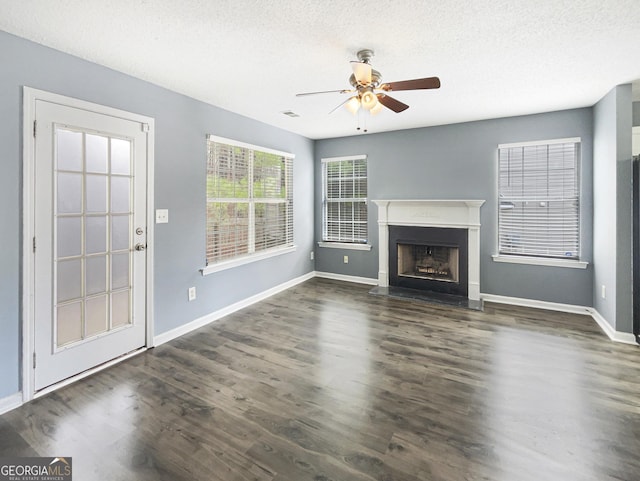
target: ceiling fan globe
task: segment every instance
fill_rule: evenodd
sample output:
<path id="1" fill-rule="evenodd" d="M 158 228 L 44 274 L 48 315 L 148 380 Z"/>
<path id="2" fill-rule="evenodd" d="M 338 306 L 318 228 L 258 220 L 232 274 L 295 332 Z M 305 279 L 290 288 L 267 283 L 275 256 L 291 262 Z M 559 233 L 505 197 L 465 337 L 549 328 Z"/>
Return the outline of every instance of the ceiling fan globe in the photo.
<path id="1" fill-rule="evenodd" d="M 361 103 L 363 108 L 367 110 L 372 110 L 378 103 L 377 97 L 371 88 L 366 88 L 361 94 Z"/>

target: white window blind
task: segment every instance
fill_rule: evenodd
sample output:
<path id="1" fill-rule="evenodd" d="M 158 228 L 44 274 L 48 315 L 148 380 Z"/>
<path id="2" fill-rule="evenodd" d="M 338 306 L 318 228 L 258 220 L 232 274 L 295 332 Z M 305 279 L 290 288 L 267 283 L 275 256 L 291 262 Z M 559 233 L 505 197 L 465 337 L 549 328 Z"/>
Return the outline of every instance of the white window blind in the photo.
<path id="1" fill-rule="evenodd" d="M 580 253 L 579 230 L 580 191 L 578 170 L 580 150 L 580 138 L 521 144 L 505 144 L 499 146 L 499 254 L 509 255 L 578 259 Z"/>
<path id="2" fill-rule="evenodd" d="M 367 208 L 367 161 L 365 156 L 322 159 L 323 173 L 323 241 L 330 242 L 359 243 L 366 243 L 368 239 Z"/>
<path id="3" fill-rule="evenodd" d="M 208 140 L 206 257 L 207 265 L 272 249 L 293 246 L 293 155 L 211 136 Z"/>

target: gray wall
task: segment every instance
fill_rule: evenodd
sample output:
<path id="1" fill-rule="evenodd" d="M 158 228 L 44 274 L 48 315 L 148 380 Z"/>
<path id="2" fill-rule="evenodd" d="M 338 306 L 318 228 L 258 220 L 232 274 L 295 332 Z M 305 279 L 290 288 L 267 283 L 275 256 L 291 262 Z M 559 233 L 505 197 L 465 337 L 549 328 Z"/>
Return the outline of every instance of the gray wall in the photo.
<path id="1" fill-rule="evenodd" d="M 586 306 L 592 306 L 593 265 L 592 260 L 592 135 L 593 121 L 591 108 L 574 110 L 385 133 L 316 141 L 316 240 L 321 240 L 321 158 L 361 154 L 368 154 L 369 199 L 486 199 L 481 209 L 481 292 L 493 294 Z M 567 137 L 582 137 L 582 153 L 581 258 L 590 263 L 586 270 L 566 268 L 497 263 L 490 257 L 497 252 L 497 145 L 501 143 L 552 139 Z M 316 270 L 377 279 L 378 253 L 377 210 L 371 202 L 369 214 L 369 235 L 373 249 L 369 252 L 316 248 Z M 349 255 L 350 264 L 342 264 L 343 255 Z"/>
<path id="2" fill-rule="evenodd" d="M 7 34 L 0 31 L 0 59 L 3 66 L 0 75 L 0 151 L 3 171 L 0 180 L 0 399 L 20 390 L 20 323 L 21 257 L 22 86 L 29 86 L 153 117 L 156 122 L 155 171 L 155 208 L 169 208 L 169 224 L 156 225 L 155 246 L 155 335 L 159 334 L 312 271 L 314 266 L 308 255 L 313 248 L 313 142 L 305 138 L 191 99 L 145 82 Z M 205 251 L 205 215 L 206 133 L 294 153 L 294 211 L 296 252 L 261 261 L 208 276 L 202 277 L 197 269 L 204 267 Z M 198 296 L 194 302 L 187 302 L 187 289 L 196 285 Z"/>
<path id="3" fill-rule="evenodd" d="M 594 279 L 594 306 L 598 311 L 617 331 L 632 332 L 632 182 L 631 148 L 632 122 L 632 109 L 631 84 L 615 87 L 594 106 L 594 177 L 598 180 L 594 185 L 594 248 L 596 269 Z M 601 291 L 602 285 L 606 285 L 606 298 L 602 300 Z"/>
<path id="4" fill-rule="evenodd" d="M 594 177 L 598 180 L 594 184 L 594 262 L 597 266 L 594 273 L 593 305 L 602 316 L 615 326 L 616 252 L 616 190 L 617 182 L 616 169 L 617 135 L 616 112 L 616 89 L 610 92 L 594 106 Z M 601 294 L 602 285 L 608 291 L 606 299 L 602 299 Z"/>
<path id="5" fill-rule="evenodd" d="M 634 127 L 636 126 L 640 126 L 640 101 L 635 101 L 637 102 L 633 102 L 632 107 L 633 111 L 632 116 L 633 114 L 633 118 L 632 122 Z"/>

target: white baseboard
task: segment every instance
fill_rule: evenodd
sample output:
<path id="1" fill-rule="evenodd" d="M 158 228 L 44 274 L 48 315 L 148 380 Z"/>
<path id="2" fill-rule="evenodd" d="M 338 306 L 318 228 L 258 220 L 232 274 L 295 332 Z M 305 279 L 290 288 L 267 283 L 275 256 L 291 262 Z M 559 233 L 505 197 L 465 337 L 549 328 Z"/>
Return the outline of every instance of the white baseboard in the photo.
<path id="1" fill-rule="evenodd" d="M 544 301 L 532 299 L 520 298 L 489 294 L 481 293 L 480 296 L 486 302 L 491 302 L 519 306 L 550 310 L 569 313 L 573 313 L 587 315 L 591 315 L 590 308 L 582 306 L 567 304 Z"/>
<path id="2" fill-rule="evenodd" d="M 265 299 L 312 278 L 315 276 L 314 271 L 286 282 L 255 295 L 208 314 L 178 327 L 158 335 L 154 337 L 154 346 L 158 346 L 177 338 L 199 328 L 207 325 L 221 318 Z"/>
<path id="3" fill-rule="evenodd" d="M 21 392 L 18 392 L 14 394 L 1 399 L 0 400 L 0 415 L 10 411 L 16 408 L 21 406 L 23 403 L 23 396 Z"/>
<path id="4" fill-rule="evenodd" d="M 590 313 L 594 320 L 607 335 L 610 339 L 616 342 L 624 343 L 629 344 L 638 345 L 635 338 L 635 334 L 617 331 L 606 321 L 606 319 L 594 308 L 589 308 Z"/>
<path id="5" fill-rule="evenodd" d="M 591 307 L 582 306 L 558 303 L 529 299 L 511 297 L 489 294 L 481 294 L 481 298 L 486 302 L 492 302 L 519 306 L 537 308 L 562 312 L 589 315 L 599 326 L 602 330 L 612 341 L 629 344 L 637 345 L 634 334 L 616 331 L 600 314 L 597 310 Z"/>
<path id="6" fill-rule="evenodd" d="M 378 285 L 378 278 L 368 278 L 364 277 L 352 276 L 342 274 L 314 271 L 315 277 L 330 279 L 363 284 L 370 285 Z"/>

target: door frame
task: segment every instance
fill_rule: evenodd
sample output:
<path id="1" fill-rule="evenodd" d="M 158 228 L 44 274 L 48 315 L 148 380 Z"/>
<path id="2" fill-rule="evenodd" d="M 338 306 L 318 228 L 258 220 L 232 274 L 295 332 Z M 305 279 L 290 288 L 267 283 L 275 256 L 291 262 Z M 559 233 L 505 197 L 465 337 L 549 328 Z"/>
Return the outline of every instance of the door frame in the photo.
<path id="1" fill-rule="evenodd" d="M 78 379 L 128 357 L 127 355 L 101 365 L 53 385 L 36 393 L 34 382 L 35 322 L 34 313 L 35 291 L 33 241 L 35 230 L 35 139 L 36 101 L 39 100 L 141 123 L 147 134 L 147 151 L 146 166 L 147 170 L 146 191 L 147 212 L 145 217 L 147 229 L 146 270 L 146 288 L 145 296 L 146 310 L 145 329 L 146 333 L 144 350 L 153 347 L 153 335 L 154 317 L 153 306 L 154 290 L 153 264 L 154 254 L 154 155 L 155 120 L 150 117 L 25 86 L 23 90 L 23 173 L 22 226 L 22 308 L 21 319 L 22 341 L 22 373 L 21 386 L 23 403 L 47 393 Z"/>

